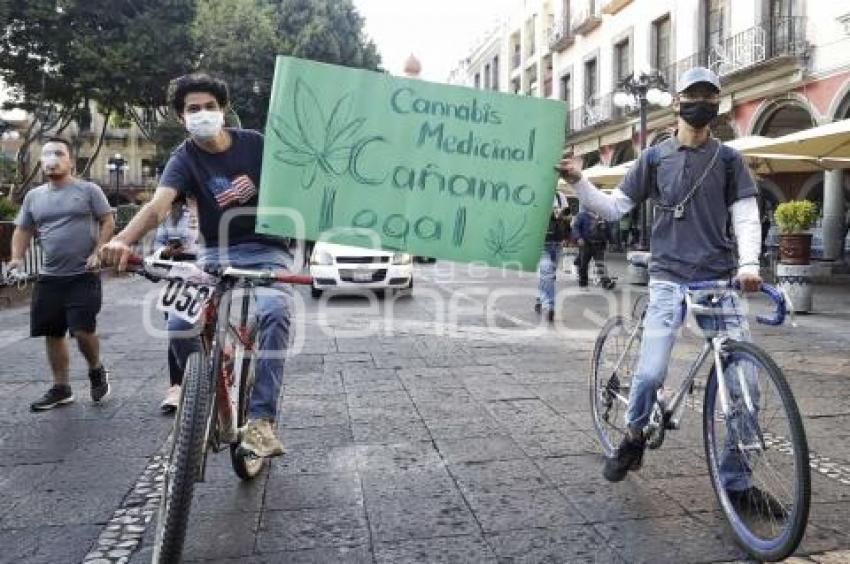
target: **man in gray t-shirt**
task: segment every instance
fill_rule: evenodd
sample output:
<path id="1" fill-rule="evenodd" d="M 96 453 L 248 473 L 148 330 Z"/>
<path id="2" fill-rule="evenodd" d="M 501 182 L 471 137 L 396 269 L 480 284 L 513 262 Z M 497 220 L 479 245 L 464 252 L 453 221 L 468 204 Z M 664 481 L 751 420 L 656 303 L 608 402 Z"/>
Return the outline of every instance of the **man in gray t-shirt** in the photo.
<path id="1" fill-rule="evenodd" d="M 744 291 L 757 291 L 762 283 L 759 273 L 760 229 L 755 184 L 740 154 L 711 137 L 710 123 L 718 115 L 720 99 L 720 79 L 707 68 L 693 68 L 679 78 L 673 109 L 677 116 L 677 130 L 674 138 L 643 152 L 620 186 L 609 195 L 600 192 L 581 176 L 580 164 L 565 156 L 558 167 L 563 178 L 575 187 L 581 204 L 612 221 L 647 200 L 654 202 L 655 210 L 650 242 L 652 255 L 650 267 L 649 302 L 644 319 L 639 362 L 631 379 L 625 421 L 627 427 L 615 455 L 606 460 L 603 475 L 610 481 L 622 481 L 629 471 L 640 468 L 646 441 L 644 430 L 665 377 L 677 331 L 682 321 L 682 304 L 688 284 L 696 282 L 736 279 Z M 724 452 L 721 467 L 723 485 L 733 503 L 767 496 L 754 485 L 746 462 L 732 448 Z M 749 331 L 745 316 L 724 317 L 725 329 L 733 339 L 749 340 Z M 724 294 L 721 306 L 737 312 L 737 296 Z M 735 234 L 735 243 L 727 233 L 730 222 Z"/>
<path id="2" fill-rule="evenodd" d="M 32 237 L 37 235 L 44 254 L 44 264 L 33 293 L 31 308 L 31 337 L 46 336 L 47 354 L 53 374 L 54 384 L 43 397 L 31 404 L 32 411 L 41 411 L 72 402 L 74 398 L 69 383 L 68 367 L 69 361 L 65 337 L 68 330 L 76 338 L 79 348 L 89 365 L 92 401 L 99 402 L 110 392 L 108 373 L 100 362 L 99 341 L 96 332 L 96 318 L 101 306 L 98 250 L 113 235 L 114 223 L 111 207 L 98 185 L 72 177 L 71 146 L 62 138 L 52 138 L 43 146 L 41 162 L 49 182 L 27 193 L 15 222 L 16 228 L 13 235 L 10 271 L 19 270 Z"/>

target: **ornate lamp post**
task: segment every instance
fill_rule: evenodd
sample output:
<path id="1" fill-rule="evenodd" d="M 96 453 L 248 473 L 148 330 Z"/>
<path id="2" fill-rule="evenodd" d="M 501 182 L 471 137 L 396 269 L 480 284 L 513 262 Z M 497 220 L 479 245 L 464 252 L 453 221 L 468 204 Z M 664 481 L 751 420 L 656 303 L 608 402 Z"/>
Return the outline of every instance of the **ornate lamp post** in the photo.
<path id="1" fill-rule="evenodd" d="M 114 173 L 115 183 L 115 189 L 113 198 L 117 204 L 117 202 L 120 191 L 121 178 L 123 173 L 129 170 L 129 166 L 125 158 L 119 153 L 117 153 L 109 158 L 106 167 L 110 174 Z"/>
<path id="2" fill-rule="evenodd" d="M 640 116 L 640 146 L 641 152 L 646 148 L 647 128 L 647 113 L 649 105 L 668 107 L 672 101 L 672 96 L 667 90 L 667 85 L 663 77 L 656 72 L 648 73 L 642 71 L 637 78 L 632 75 L 623 80 L 614 96 L 613 101 L 616 106 L 622 108 L 637 108 Z M 641 214 L 641 229 L 639 247 L 643 250 L 649 250 L 649 241 L 650 219 L 652 215 L 652 203 L 647 200 Z"/>

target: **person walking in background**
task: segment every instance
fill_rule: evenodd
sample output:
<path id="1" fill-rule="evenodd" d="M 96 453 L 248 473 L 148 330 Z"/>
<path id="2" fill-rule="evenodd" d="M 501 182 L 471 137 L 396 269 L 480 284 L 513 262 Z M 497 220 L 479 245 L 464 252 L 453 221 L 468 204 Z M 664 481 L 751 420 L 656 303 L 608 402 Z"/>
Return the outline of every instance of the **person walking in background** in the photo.
<path id="1" fill-rule="evenodd" d="M 538 270 L 539 277 L 538 290 L 538 296 L 535 306 L 535 311 L 539 313 L 544 312 L 550 322 L 554 321 L 556 269 L 562 255 L 563 245 L 569 234 L 570 217 L 567 198 L 561 192 L 556 192 L 545 238 Z"/>
<path id="2" fill-rule="evenodd" d="M 153 245 L 161 257 L 168 258 L 182 256 L 188 259 L 197 256 L 198 248 L 198 224 L 195 206 L 187 202 L 186 198 L 178 197 L 172 204 L 171 213 L 160 225 L 156 232 Z M 170 414 L 175 412 L 179 403 L 183 376 L 185 367 L 176 353 L 172 338 L 169 338 L 167 359 L 170 385 L 160 406 L 162 414 Z"/>
<path id="3" fill-rule="evenodd" d="M 579 212 L 574 227 L 573 236 L 579 246 L 579 288 L 587 288 L 589 281 L 588 273 L 590 261 L 593 260 L 600 264 L 604 263 L 604 255 L 609 236 L 608 223 L 597 214 L 586 209 Z"/>
<path id="4" fill-rule="evenodd" d="M 96 318 L 101 308 L 102 294 L 101 281 L 97 272 L 100 268 L 98 251 L 112 236 L 115 224 L 111 207 L 99 185 L 73 177 L 72 145 L 64 138 L 52 137 L 43 145 L 41 163 L 48 182 L 29 191 L 26 195 L 15 222 L 9 270 L 14 273 L 22 268 L 24 256 L 34 235 L 37 235 L 44 254 L 44 264 L 33 291 L 30 320 L 32 337 L 45 337 L 48 361 L 53 375 L 53 384 L 42 397 L 31 404 L 31 411 L 42 411 L 73 402 L 74 398 L 69 378 L 69 354 L 65 335 L 70 331 L 88 364 L 91 398 L 97 404 L 110 394 L 109 374 L 101 362 L 98 337 L 96 333 Z"/>

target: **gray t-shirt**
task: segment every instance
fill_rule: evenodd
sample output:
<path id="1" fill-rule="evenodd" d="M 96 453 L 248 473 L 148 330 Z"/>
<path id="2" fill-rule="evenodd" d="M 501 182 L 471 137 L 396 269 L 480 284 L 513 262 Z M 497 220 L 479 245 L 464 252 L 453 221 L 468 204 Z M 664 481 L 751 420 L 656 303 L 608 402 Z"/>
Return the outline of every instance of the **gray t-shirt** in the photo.
<path id="1" fill-rule="evenodd" d="M 739 152 L 727 149 L 733 157 L 727 165 L 721 152 L 692 198 L 684 207 L 683 217 L 676 220 L 674 212 L 655 208 L 650 244 L 652 256 L 649 271 L 652 278 L 680 283 L 726 278 L 734 273 L 736 266 L 733 242 L 728 233 L 729 208 L 736 200 L 757 195 L 757 187 Z M 662 205 L 674 207 L 681 204 L 701 176 L 708 168 L 720 142 L 712 138 L 699 147 L 693 148 L 682 145 L 674 136 L 652 149 L 657 152 L 656 179 L 658 193 L 653 194 L 649 151 L 644 151 L 635 165 L 629 171 L 619 189 L 638 205 L 651 196 Z M 726 187 L 727 170 L 731 166 L 731 185 Z"/>
<path id="2" fill-rule="evenodd" d="M 68 183 L 56 188 L 45 184 L 31 190 L 26 195 L 15 222 L 20 227 L 35 229 L 44 253 L 44 265 L 40 274 L 47 276 L 69 276 L 86 272 L 85 262 L 95 249 L 99 232 L 99 218 L 113 211 L 100 187 L 88 181 L 73 179 Z"/>

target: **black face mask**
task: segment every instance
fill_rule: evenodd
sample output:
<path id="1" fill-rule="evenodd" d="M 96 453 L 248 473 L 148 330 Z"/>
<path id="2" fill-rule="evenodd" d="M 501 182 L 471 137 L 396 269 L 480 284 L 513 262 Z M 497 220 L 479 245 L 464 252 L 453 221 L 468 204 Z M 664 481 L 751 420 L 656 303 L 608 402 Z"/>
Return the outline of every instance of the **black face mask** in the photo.
<path id="1" fill-rule="evenodd" d="M 701 129 L 707 125 L 718 115 L 719 107 L 719 103 L 715 103 L 704 101 L 696 101 L 692 102 L 681 102 L 679 114 L 688 124 L 697 129 Z"/>

